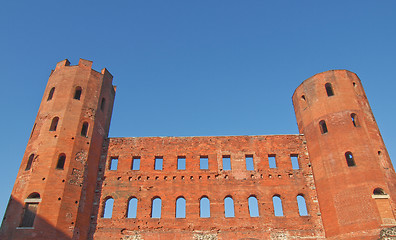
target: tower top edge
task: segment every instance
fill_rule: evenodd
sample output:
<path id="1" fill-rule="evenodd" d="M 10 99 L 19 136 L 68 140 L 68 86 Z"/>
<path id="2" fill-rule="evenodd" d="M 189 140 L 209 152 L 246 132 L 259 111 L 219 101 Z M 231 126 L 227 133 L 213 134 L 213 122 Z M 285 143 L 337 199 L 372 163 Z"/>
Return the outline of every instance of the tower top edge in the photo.
<path id="1" fill-rule="evenodd" d="M 74 67 L 76 66 L 88 69 L 92 69 L 93 71 L 97 72 L 103 75 L 106 75 L 112 79 L 113 77 L 113 75 L 105 68 L 104 67 L 101 71 L 97 71 L 93 69 L 92 68 L 93 62 L 93 61 L 88 60 L 81 58 L 80 57 L 78 64 L 76 65 L 71 65 L 70 61 L 67 59 L 65 59 L 57 63 L 54 71 L 66 67 Z"/>

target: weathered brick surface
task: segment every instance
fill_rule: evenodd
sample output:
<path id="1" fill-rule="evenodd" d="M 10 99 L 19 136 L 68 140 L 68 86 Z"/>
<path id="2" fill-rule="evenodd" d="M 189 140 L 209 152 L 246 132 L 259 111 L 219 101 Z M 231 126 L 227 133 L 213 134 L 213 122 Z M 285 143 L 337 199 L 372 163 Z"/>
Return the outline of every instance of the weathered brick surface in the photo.
<path id="1" fill-rule="evenodd" d="M 28 143 L 0 231 L 0 239 L 123 239 L 127 240 L 154 239 L 193 239 L 197 240 L 238 239 L 392 239 L 396 222 L 394 215 L 395 209 L 396 176 L 360 81 L 355 74 L 345 70 L 337 70 L 320 73 L 304 81 L 296 90 L 292 97 L 300 133 L 295 135 L 205 137 L 161 137 L 107 138 L 115 92 L 111 74 L 104 68 L 100 73 L 91 69 L 92 62 L 81 59 L 77 66 L 71 66 L 67 60 L 59 62 L 49 79 L 30 139 Z M 40 193 L 36 218 L 31 228 L 20 228 L 21 220 L 31 193 Z M 186 199 L 186 218 L 175 218 L 176 200 L 179 196 Z M 210 199 L 210 218 L 200 218 L 200 199 L 204 196 Z M 161 218 L 151 218 L 152 201 L 156 196 L 162 199 Z M 225 197 L 233 197 L 235 217 L 225 218 L 224 201 Z M 250 195 L 258 199 L 259 217 L 250 217 L 248 202 Z M 138 199 L 137 218 L 127 218 L 128 202 L 133 197 Z M 305 197 L 309 216 L 300 216 L 296 198 L 299 194 Z M 103 218 L 103 209 L 108 198 L 114 198 L 113 218 Z M 281 197 L 284 216 L 275 216 L 272 198 L 276 195 Z M 186 160 L 186 170 L 177 170 L 177 156 L 183 156 Z M 222 156 L 231 156 L 231 170 L 223 170 Z M 154 157 L 163 157 L 163 170 L 154 170 Z M 56 169 L 58 158 L 61 153 L 67 155 L 63 169 Z M 345 152 L 352 152 L 356 166 L 348 166 L 345 156 Z M 200 156 L 208 156 L 209 169 L 200 169 Z M 132 157 L 140 157 L 140 170 L 131 170 Z M 245 156 L 253 156 L 254 170 L 247 170 Z M 277 168 L 269 168 L 268 155 L 276 155 Z M 290 155 L 298 156 L 299 169 L 292 169 Z M 53 117 L 60 117 L 56 131 L 49 131 Z M 109 161 L 113 158 L 118 158 L 118 168 L 110 171 Z M 332 83 L 333 96 L 327 96 L 325 83 Z M 84 121 L 89 124 L 87 136 L 82 136 L 81 131 Z M 73 98 L 77 86 L 81 87 L 82 93 L 80 100 Z M 325 120 L 328 132 L 322 133 L 318 123 Z M 25 170 L 31 154 L 35 154 L 30 169 Z M 46 100 L 53 86 L 55 90 L 52 100 Z M 352 121 L 351 114 L 355 114 L 355 125 Z"/>

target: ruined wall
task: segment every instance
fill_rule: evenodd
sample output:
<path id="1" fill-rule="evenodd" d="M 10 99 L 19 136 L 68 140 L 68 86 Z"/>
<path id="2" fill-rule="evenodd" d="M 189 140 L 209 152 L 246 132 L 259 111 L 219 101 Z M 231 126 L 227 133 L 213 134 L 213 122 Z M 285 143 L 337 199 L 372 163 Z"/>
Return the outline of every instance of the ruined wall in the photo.
<path id="1" fill-rule="evenodd" d="M 95 228 L 94 239 L 242 239 L 246 238 L 269 239 L 291 239 L 301 237 L 309 239 L 319 239 L 325 237 L 320 215 L 310 162 L 307 153 L 304 136 L 300 135 L 268 136 L 204 137 L 158 137 L 136 138 L 110 138 L 108 150 L 102 157 L 101 168 L 102 180 L 98 186 L 95 202 L 97 218 L 92 223 Z M 186 201 L 186 218 L 175 218 L 176 198 L 183 196 Z M 224 212 L 224 199 L 227 195 L 233 198 L 235 209 L 235 217 L 226 218 Z M 152 199 L 159 196 L 162 201 L 162 213 L 159 219 L 151 218 Z M 200 218 L 200 198 L 206 195 L 210 201 L 210 218 Z M 260 217 L 249 217 L 248 199 L 251 195 L 257 197 Z M 282 198 L 284 217 L 274 216 L 272 198 L 275 194 Z M 132 197 L 138 198 L 137 218 L 127 218 L 128 202 Z M 308 210 L 308 216 L 299 216 L 296 197 L 300 194 L 304 196 Z M 103 218 L 103 211 L 106 199 L 114 198 L 113 218 Z M 186 170 L 177 170 L 177 156 L 184 156 L 186 160 Z M 223 170 L 222 156 L 231 156 L 231 170 Z M 154 170 L 154 159 L 159 156 L 163 158 L 163 170 Z M 200 156 L 208 156 L 209 166 L 207 170 L 200 169 Z M 254 170 L 247 170 L 245 159 L 246 155 L 253 156 Z M 268 155 L 276 154 L 277 168 L 269 168 Z M 140 157 L 140 170 L 131 170 L 133 157 Z M 299 169 L 292 170 L 291 155 L 298 155 Z M 110 170 L 111 158 L 118 158 L 118 170 Z"/>

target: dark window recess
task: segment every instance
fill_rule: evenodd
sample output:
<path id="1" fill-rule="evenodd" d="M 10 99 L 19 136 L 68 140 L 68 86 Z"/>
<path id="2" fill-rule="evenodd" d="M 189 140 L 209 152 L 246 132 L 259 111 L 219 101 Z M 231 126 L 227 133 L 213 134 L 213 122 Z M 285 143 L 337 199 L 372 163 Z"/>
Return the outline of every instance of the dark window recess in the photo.
<path id="1" fill-rule="evenodd" d="M 101 110 L 104 111 L 105 107 L 105 98 L 102 98 L 101 103 Z"/>
<path id="2" fill-rule="evenodd" d="M 351 116 L 352 124 L 353 122 L 354 127 L 359 127 L 360 126 L 359 123 L 357 116 L 355 113 L 353 113 L 349 116 Z"/>
<path id="3" fill-rule="evenodd" d="M 79 100 L 80 100 L 82 92 L 82 88 L 78 86 L 77 88 L 76 86 L 74 97 L 74 99 Z"/>
<path id="4" fill-rule="evenodd" d="M 55 87 L 51 88 L 51 89 L 48 96 L 47 101 L 51 100 L 53 98 L 54 90 L 55 92 Z"/>
<path id="5" fill-rule="evenodd" d="M 37 193 L 33 193 L 29 195 L 29 197 L 24 201 L 26 202 L 21 222 L 20 227 L 33 227 L 34 222 L 36 215 L 38 206 L 40 199 L 40 195 Z"/>
<path id="6" fill-rule="evenodd" d="M 84 122 L 82 126 L 81 132 L 81 136 L 87 137 L 88 131 L 88 126 L 89 126 L 87 122 Z"/>
<path id="7" fill-rule="evenodd" d="M 375 188 L 373 192 L 374 195 L 387 195 L 383 189 L 379 188 Z"/>
<path id="8" fill-rule="evenodd" d="M 347 163 L 348 167 L 356 166 L 353 156 L 351 152 L 347 152 L 346 151 L 345 156 Z"/>
<path id="9" fill-rule="evenodd" d="M 60 154 L 58 160 L 56 168 L 58 169 L 62 169 L 63 171 L 64 167 L 64 166 L 66 158 L 65 154 Z"/>
<path id="10" fill-rule="evenodd" d="M 59 117 L 54 117 L 52 120 L 51 125 L 49 131 L 56 131 L 59 119 Z"/>
<path id="11" fill-rule="evenodd" d="M 329 95 L 329 97 L 334 95 L 334 93 L 331 83 L 326 83 L 325 86 L 326 91 L 327 95 L 328 97 Z"/>
<path id="12" fill-rule="evenodd" d="M 26 203 L 25 206 L 23 215 L 22 222 L 20 227 L 33 227 L 33 225 L 35 218 L 38 206 L 38 203 Z"/>
<path id="13" fill-rule="evenodd" d="M 25 170 L 26 171 L 31 169 L 32 163 L 34 159 L 34 154 L 31 154 L 29 157 Z"/>
<path id="14" fill-rule="evenodd" d="M 30 139 L 32 137 L 36 127 L 36 123 L 35 123 L 31 132 Z"/>
<path id="15" fill-rule="evenodd" d="M 325 121 L 323 120 L 322 119 L 319 123 L 321 133 L 324 134 L 328 132 L 327 126 Z"/>

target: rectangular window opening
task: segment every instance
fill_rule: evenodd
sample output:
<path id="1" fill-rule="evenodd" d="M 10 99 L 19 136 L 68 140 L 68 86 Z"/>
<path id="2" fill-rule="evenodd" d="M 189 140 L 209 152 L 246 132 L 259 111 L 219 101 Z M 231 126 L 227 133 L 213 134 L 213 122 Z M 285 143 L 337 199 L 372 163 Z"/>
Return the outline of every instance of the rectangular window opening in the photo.
<path id="1" fill-rule="evenodd" d="M 292 154 L 290 155 L 291 159 L 292 167 L 293 170 L 297 170 L 300 169 L 298 159 L 298 155 L 296 154 Z"/>
<path id="2" fill-rule="evenodd" d="M 208 168 L 208 156 L 200 156 L 200 169 L 207 170 Z"/>
<path id="3" fill-rule="evenodd" d="M 254 171 L 254 168 L 253 155 L 247 155 L 245 156 L 246 164 L 246 169 L 249 171 Z"/>
<path id="4" fill-rule="evenodd" d="M 132 158 L 132 170 L 140 170 L 140 157 L 138 156 L 136 156 Z"/>
<path id="5" fill-rule="evenodd" d="M 270 154 L 269 156 L 268 154 L 269 168 L 277 168 L 276 159 L 276 155 L 274 154 Z"/>
<path id="6" fill-rule="evenodd" d="M 177 170 L 185 170 L 186 168 L 186 157 L 184 156 L 178 156 L 177 161 Z"/>
<path id="7" fill-rule="evenodd" d="M 110 160 L 109 170 L 117 170 L 118 164 L 118 157 L 111 157 Z"/>
<path id="8" fill-rule="evenodd" d="M 223 155 L 223 170 L 231 170 L 231 160 L 229 155 Z"/>
<path id="9" fill-rule="evenodd" d="M 163 170 L 163 157 L 155 157 L 155 163 L 154 170 Z"/>

